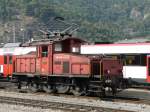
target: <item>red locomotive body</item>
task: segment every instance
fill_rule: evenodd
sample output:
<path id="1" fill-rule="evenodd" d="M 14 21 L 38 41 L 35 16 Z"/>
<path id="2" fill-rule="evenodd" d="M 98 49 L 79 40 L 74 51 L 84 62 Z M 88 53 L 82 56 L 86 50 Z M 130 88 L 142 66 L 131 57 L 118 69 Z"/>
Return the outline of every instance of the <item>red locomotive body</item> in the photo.
<path id="1" fill-rule="evenodd" d="M 27 82 L 27 84 L 32 91 L 36 91 L 40 89 L 42 89 L 47 92 L 51 92 L 64 93 L 70 92 L 76 95 L 80 95 L 84 93 L 86 94 L 89 93 L 95 93 L 99 95 L 104 95 L 105 91 L 105 88 L 108 87 L 112 88 L 113 92 L 114 93 L 115 93 L 117 88 L 122 84 L 123 79 L 122 72 L 122 68 L 123 66 L 121 61 L 116 59 L 105 58 L 100 56 L 91 56 L 81 55 L 80 52 L 80 48 L 81 44 L 85 44 L 86 42 L 78 38 L 68 37 L 59 38 L 61 37 L 57 38 L 53 39 L 55 40 L 49 40 L 35 41 L 29 44 L 36 47 L 36 54 L 28 55 L 24 55 L 16 56 L 15 63 L 15 67 L 13 75 L 14 78 L 18 80 L 18 88 L 22 88 L 21 87 L 22 82 Z"/>
<path id="2" fill-rule="evenodd" d="M 90 59 L 88 57 L 79 55 L 67 54 L 62 53 L 60 54 L 54 54 L 53 63 L 53 74 L 59 75 L 62 74 L 60 75 L 65 75 L 69 74 L 73 76 L 80 77 L 85 76 L 89 77 L 91 73 L 90 70 Z"/>
<path id="3" fill-rule="evenodd" d="M 119 74 L 122 74 L 122 64 L 123 64 L 120 60 L 114 59 L 103 59 L 102 61 L 103 69 L 102 70 L 104 75 L 105 73 L 107 77 L 108 74 L 109 78 L 111 76 L 115 76 Z"/>
<path id="4" fill-rule="evenodd" d="M 15 66 L 16 64 L 15 71 L 18 73 L 25 73 L 23 74 L 32 73 L 32 74 L 36 73 L 36 64 L 35 66 L 36 62 L 36 58 L 35 55 L 24 55 L 22 56 L 16 56 L 16 62 Z"/>

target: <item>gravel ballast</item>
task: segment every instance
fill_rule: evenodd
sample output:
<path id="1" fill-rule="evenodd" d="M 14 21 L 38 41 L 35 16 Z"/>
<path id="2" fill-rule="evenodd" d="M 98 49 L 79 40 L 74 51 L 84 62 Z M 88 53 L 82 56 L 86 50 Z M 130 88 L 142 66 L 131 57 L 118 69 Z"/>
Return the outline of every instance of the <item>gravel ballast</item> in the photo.
<path id="1" fill-rule="evenodd" d="M 23 106 L 19 105 L 14 105 L 4 104 L 0 104 L 0 112 L 64 112 L 60 110 L 45 109 L 38 108 L 32 107 Z"/>
<path id="2" fill-rule="evenodd" d="M 46 94 L 36 94 L 26 93 L 22 93 L 10 92 L 0 91 L 0 96 L 11 97 L 18 98 L 31 99 L 43 101 L 56 102 L 72 104 L 78 104 L 87 106 L 91 106 L 107 108 L 120 110 L 124 110 L 136 112 L 150 112 L 149 109 L 150 111 L 150 105 L 142 104 L 127 103 L 119 102 L 104 101 L 91 99 L 82 98 L 84 99 L 78 98 L 71 98 L 60 96 L 54 96 Z"/>

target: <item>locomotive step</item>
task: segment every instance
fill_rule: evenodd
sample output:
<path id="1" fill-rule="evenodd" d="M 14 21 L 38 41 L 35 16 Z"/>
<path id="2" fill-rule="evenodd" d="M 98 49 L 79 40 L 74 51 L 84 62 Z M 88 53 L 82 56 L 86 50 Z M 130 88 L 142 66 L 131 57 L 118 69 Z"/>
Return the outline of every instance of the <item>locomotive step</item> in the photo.
<path id="1" fill-rule="evenodd" d="M 69 86 L 73 86 L 73 84 L 69 84 L 61 83 L 54 83 L 57 85 L 62 85 Z"/>
<path id="2" fill-rule="evenodd" d="M 94 75 L 93 78 L 100 78 L 102 76 L 98 75 Z"/>
<path id="3" fill-rule="evenodd" d="M 98 80 L 92 80 L 89 82 L 94 83 L 102 83 L 102 81 Z"/>
<path id="4" fill-rule="evenodd" d="M 102 84 L 104 82 L 100 81 L 90 81 L 90 84 L 99 85 L 97 84 Z"/>
<path id="5" fill-rule="evenodd" d="M 92 90 L 88 90 L 88 92 L 93 93 L 102 93 L 102 91 Z"/>
<path id="6" fill-rule="evenodd" d="M 91 84 L 88 86 L 91 88 L 101 88 L 103 87 L 99 85 L 95 85 Z"/>

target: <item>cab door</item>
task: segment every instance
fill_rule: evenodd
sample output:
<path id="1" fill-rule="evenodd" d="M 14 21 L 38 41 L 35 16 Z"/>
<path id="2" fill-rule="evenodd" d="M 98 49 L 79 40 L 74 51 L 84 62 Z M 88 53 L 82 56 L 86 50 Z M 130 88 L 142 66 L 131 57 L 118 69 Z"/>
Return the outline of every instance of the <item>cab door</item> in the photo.
<path id="1" fill-rule="evenodd" d="M 46 45 L 43 46 L 41 46 L 41 52 L 42 50 L 41 55 L 41 74 L 45 75 L 49 74 L 49 68 L 48 70 L 49 66 L 48 68 L 49 63 L 48 59 L 49 61 L 48 56 L 48 46 Z"/>
<path id="2" fill-rule="evenodd" d="M 147 82 L 149 82 L 150 84 L 150 56 L 147 56 Z"/>
<path id="3" fill-rule="evenodd" d="M 52 74 L 52 46 L 50 45 L 40 45 L 42 46 L 38 46 L 38 55 L 39 55 L 37 60 L 36 63 L 36 71 L 40 73 L 42 75 L 47 75 Z"/>

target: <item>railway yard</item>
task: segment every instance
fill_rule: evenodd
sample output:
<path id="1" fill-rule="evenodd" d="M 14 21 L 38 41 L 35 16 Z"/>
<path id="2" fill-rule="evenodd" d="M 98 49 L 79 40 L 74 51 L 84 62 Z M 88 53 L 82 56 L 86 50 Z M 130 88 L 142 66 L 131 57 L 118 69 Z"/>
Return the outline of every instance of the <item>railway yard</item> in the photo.
<path id="1" fill-rule="evenodd" d="M 23 0 L 20 2 L 9 2 L 9 0 L 3 0 L 0 5 L 1 10 L 0 15 L 1 30 L 5 30 L 0 33 L 0 112 L 150 112 L 150 41 L 149 34 L 150 25 L 148 19 L 150 19 L 150 8 L 145 3 L 149 5 L 148 2 L 137 2 L 130 3 L 129 0 L 126 3 L 122 0 L 121 4 L 116 0 L 105 1 L 98 2 L 94 1 L 82 2 L 80 3 L 81 0 L 74 2 L 63 0 L 59 5 L 59 2 L 54 0 L 46 0 L 42 2 L 34 0 L 29 0 L 26 2 Z M 122 4 L 125 5 L 124 10 L 119 10 L 122 8 Z M 127 18 L 127 24 L 124 22 Z M 134 40 L 135 37 L 140 40 Z M 108 12 L 111 8 L 112 12 Z M 64 7 L 61 6 L 65 3 Z M 77 5 L 77 8 L 73 7 Z M 108 18 L 103 16 L 109 16 Z"/>
<path id="2" fill-rule="evenodd" d="M 120 57 L 115 58 L 112 56 L 104 56 L 92 54 L 89 55 L 80 53 L 81 45 L 85 44 L 89 49 L 90 45 L 87 46 L 87 42 L 81 39 L 73 37 L 67 36 L 54 36 L 54 39 L 49 39 L 39 40 L 17 46 L 12 50 L 10 46 L 6 48 L 5 47 L 0 49 L 0 73 L 1 77 L 0 82 L 0 112 L 28 112 L 51 112 L 55 111 L 62 112 L 125 112 L 150 112 L 150 93 L 149 88 L 142 89 L 138 86 L 140 88 L 128 88 L 132 85 L 132 81 L 123 77 L 127 75 L 122 73 L 127 70 L 123 63 L 123 59 L 119 58 Z M 144 72 L 142 70 L 143 77 L 133 77 L 147 82 L 144 83 L 149 83 L 150 79 L 149 70 L 150 63 L 149 56 L 147 62 L 145 62 Z M 133 69 L 133 67 L 128 71 L 136 71 L 137 67 Z"/>
<path id="3" fill-rule="evenodd" d="M 145 89 L 128 89 L 121 92 L 115 97 L 109 96 L 106 98 L 101 99 L 97 97 L 93 97 L 85 96 L 76 97 L 72 95 L 56 94 L 46 94 L 48 93 L 39 92 L 35 93 L 27 92 L 25 88 L 24 89 L 20 91 L 15 88 L 9 88 L 5 89 L 5 87 L 1 87 L 0 92 L 0 112 L 3 112 L 4 110 L 8 112 L 28 112 L 26 111 L 35 112 L 67 112 L 116 112 L 149 112 L 150 108 L 150 91 Z M 9 110 L 5 110 L 8 108 L 9 106 Z"/>

